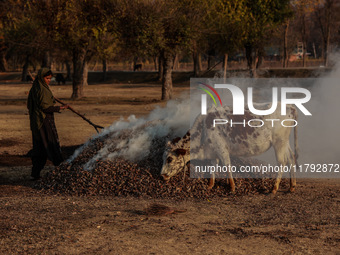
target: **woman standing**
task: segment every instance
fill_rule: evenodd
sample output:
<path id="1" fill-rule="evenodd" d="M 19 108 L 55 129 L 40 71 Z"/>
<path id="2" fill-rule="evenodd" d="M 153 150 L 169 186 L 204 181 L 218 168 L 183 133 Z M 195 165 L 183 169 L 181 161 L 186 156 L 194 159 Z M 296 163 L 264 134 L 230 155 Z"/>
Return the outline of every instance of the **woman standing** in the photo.
<path id="1" fill-rule="evenodd" d="M 47 158 L 52 161 L 55 166 L 59 165 L 63 161 L 57 132 L 54 120 L 54 112 L 60 112 L 60 110 L 67 109 L 69 105 L 59 106 L 54 106 L 55 100 L 49 86 L 51 79 L 53 75 L 51 70 L 47 68 L 41 68 L 38 72 L 28 96 L 27 108 L 29 109 L 30 125 L 32 133 L 33 149 L 31 156 L 33 166 L 31 176 L 32 180 L 38 180 L 40 177 L 40 173 L 46 164 Z"/>

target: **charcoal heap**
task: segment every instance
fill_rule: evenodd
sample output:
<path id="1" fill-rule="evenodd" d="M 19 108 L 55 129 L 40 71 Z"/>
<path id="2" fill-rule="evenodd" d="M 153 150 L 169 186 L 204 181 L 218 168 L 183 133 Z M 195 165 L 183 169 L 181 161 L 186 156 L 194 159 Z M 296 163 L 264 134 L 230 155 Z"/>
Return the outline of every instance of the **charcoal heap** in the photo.
<path id="1" fill-rule="evenodd" d="M 157 137 L 153 139 L 150 154 L 145 158 L 137 162 L 132 162 L 121 157 L 117 157 L 112 159 L 101 159 L 95 162 L 95 167 L 90 171 L 84 169 L 84 165 L 99 151 L 109 142 L 118 144 L 123 140 L 128 138 L 134 130 L 127 130 L 117 135 L 112 140 L 112 135 L 105 135 L 97 138 L 90 142 L 86 148 L 70 163 L 65 163 L 56 168 L 52 171 L 38 184 L 40 188 L 49 193 L 57 193 L 75 195 L 101 195 L 124 196 L 149 197 L 156 198 L 174 198 L 179 199 L 188 197 L 203 198 L 207 198 L 230 195 L 226 179 L 217 179 L 212 190 L 207 189 L 209 179 L 195 179 L 189 177 L 189 170 L 185 175 L 181 173 L 171 178 L 169 182 L 164 182 L 159 174 L 163 163 L 162 158 L 167 138 L 165 137 Z M 235 195 L 263 193 L 269 192 L 273 186 L 275 180 L 268 178 L 263 178 L 263 176 L 258 176 L 262 178 L 239 179 L 235 179 L 236 191 Z M 237 158 L 232 158 L 231 163 L 237 167 L 241 165 L 251 165 L 258 164 L 258 161 L 251 159 L 246 160 Z M 288 188 L 288 183 L 284 178 L 280 187 L 283 188 Z M 113 146 L 112 152 L 118 149 Z"/>

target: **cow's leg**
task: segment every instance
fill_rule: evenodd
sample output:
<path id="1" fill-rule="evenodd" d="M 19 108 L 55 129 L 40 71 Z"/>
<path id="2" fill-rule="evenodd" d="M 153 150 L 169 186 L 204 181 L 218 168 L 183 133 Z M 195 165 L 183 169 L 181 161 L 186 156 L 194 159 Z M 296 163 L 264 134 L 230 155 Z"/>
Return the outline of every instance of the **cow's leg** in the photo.
<path id="1" fill-rule="evenodd" d="M 235 191 L 235 185 L 234 180 L 232 176 L 232 173 L 229 169 L 228 174 L 228 182 L 232 192 L 234 193 Z"/>
<path id="2" fill-rule="evenodd" d="M 290 192 L 294 192 L 295 190 L 296 184 L 296 180 L 295 169 L 291 169 L 290 174 Z"/>
<path id="3" fill-rule="evenodd" d="M 290 169 L 290 192 L 294 192 L 296 184 L 296 180 L 295 171 L 292 166 L 295 162 L 295 158 L 294 154 L 289 146 L 289 144 L 286 148 L 288 149 L 278 149 L 277 154 L 277 159 L 280 165 L 284 166 L 288 165 Z M 279 188 L 279 185 L 282 178 L 282 172 L 281 170 L 278 174 L 272 193 L 275 194 Z"/>
<path id="4" fill-rule="evenodd" d="M 212 189 L 214 187 L 215 181 L 216 175 L 215 177 L 215 172 L 211 172 L 209 178 L 209 180 L 208 189 Z M 211 163 L 212 165 L 214 161 L 209 161 L 209 166 Z M 217 161 L 218 163 L 218 160 Z"/>
<path id="5" fill-rule="evenodd" d="M 290 192 L 294 192 L 295 191 L 296 183 L 295 169 L 291 169 L 290 174 Z"/>
<path id="6" fill-rule="evenodd" d="M 275 152 L 277 161 L 279 166 L 280 166 L 280 170 L 277 175 L 276 179 L 272 192 L 274 195 L 278 191 L 280 182 L 281 181 L 283 172 L 281 171 L 282 169 L 286 164 L 286 155 L 287 151 L 289 154 L 287 146 L 282 145 L 282 143 L 277 143 L 273 145 Z"/>
<path id="7" fill-rule="evenodd" d="M 276 179 L 272 192 L 274 194 L 276 194 L 279 188 L 279 184 L 280 184 L 282 178 L 282 174 L 283 174 L 281 170 L 280 170 L 277 175 Z"/>
<path id="8" fill-rule="evenodd" d="M 220 154 L 221 167 L 225 166 L 229 167 L 231 162 L 230 161 L 230 157 L 228 152 L 226 151 L 221 151 Z M 230 171 L 230 167 L 228 170 L 228 175 L 227 184 L 229 184 L 231 191 L 231 192 L 235 192 L 235 185 L 231 170 Z"/>
<path id="9" fill-rule="evenodd" d="M 289 162 L 291 165 L 292 166 L 290 172 L 290 192 L 294 192 L 295 191 L 296 183 L 296 176 L 295 172 L 297 170 L 293 168 L 293 165 L 295 165 L 295 167 L 298 167 L 296 163 L 296 161 L 295 156 L 293 152 L 289 147 L 290 157 L 290 162 Z"/>
<path id="10" fill-rule="evenodd" d="M 208 189 L 212 189 L 215 183 L 215 173 L 212 173 L 210 179 L 209 180 L 209 184 Z"/>

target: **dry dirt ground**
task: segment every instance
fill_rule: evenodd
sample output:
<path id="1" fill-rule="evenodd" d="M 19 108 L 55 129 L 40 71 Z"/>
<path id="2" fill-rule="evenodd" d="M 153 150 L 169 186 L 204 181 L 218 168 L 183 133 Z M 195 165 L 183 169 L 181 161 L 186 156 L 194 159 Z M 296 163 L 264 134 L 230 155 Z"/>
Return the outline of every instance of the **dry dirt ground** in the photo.
<path id="1" fill-rule="evenodd" d="M 80 197 L 45 194 L 33 187 L 34 183 L 28 180 L 30 172 L 30 159 L 24 156 L 31 148 L 31 137 L 27 112 L 25 105 L 30 84 L 7 82 L 1 80 L 0 86 L 0 254 L 239 254 L 340 254 L 340 180 L 327 180 L 298 179 L 298 185 L 295 193 L 287 193 L 282 189 L 276 196 L 260 195 L 230 196 L 224 198 L 201 200 L 154 199 L 104 196 Z M 157 105 L 163 105 L 159 100 L 161 93 L 160 86 L 155 84 L 136 84 L 132 85 L 114 84 L 88 85 L 85 90 L 86 98 L 76 101 L 67 100 L 71 94 L 71 85 L 53 86 L 52 90 L 56 96 L 64 100 L 97 124 L 107 126 L 120 118 L 134 114 L 138 116 L 145 115 Z M 70 155 L 77 146 L 85 142 L 95 131 L 92 127 L 69 111 L 56 115 L 56 123 L 64 155 Z M 143 209 L 155 202 L 170 206 L 187 212 L 165 216 L 146 216 Z M 188 89 L 184 86 L 175 86 L 175 96 Z M 45 168 L 45 173 L 54 167 L 49 163 Z"/>

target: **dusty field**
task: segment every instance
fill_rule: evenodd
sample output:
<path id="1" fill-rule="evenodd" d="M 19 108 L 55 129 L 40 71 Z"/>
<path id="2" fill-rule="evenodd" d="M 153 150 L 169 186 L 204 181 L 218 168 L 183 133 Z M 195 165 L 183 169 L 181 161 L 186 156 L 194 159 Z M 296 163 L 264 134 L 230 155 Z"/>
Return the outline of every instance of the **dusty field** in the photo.
<path id="1" fill-rule="evenodd" d="M 92 196 L 88 197 L 48 195 L 34 188 L 34 183 L 29 181 L 30 161 L 25 155 L 31 149 L 31 136 L 25 102 L 30 85 L 17 83 L 0 84 L 0 254 L 189 254 L 340 254 L 339 244 L 340 240 L 340 182 L 336 180 L 299 180 L 296 193 L 287 193 L 282 188 L 275 197 L 262 194 L 200 200 L 196 199 L 153 199 L 126 197 Z M 71 93 L 71 86 L 53 86 L 54 95 L 69 103 L 97 124 L 107 126 L 122 116 L 126 117 L 133 113 L 139 116 L 146 114 L 160 103 L 161 90 L 159 85 L 136 84 L 138 85 L 104 84 L 88 86 L 85 90 L 86 98 L 73 102 L 67 100 Z M 85 142 L 95 131 L 92 127 L 69 111 L 56 115 L 56 123 L 64 155 L 70 155 L 77 146 Z M 149 216 L 144 214 L 144 208 L 155 202 L 185 210 L 186 212 L 168 216 Z M 187 88 L 182 85 L 174 88 L 176 96 Z M 48 164 L 44 173 L 54 168 Z"/>

